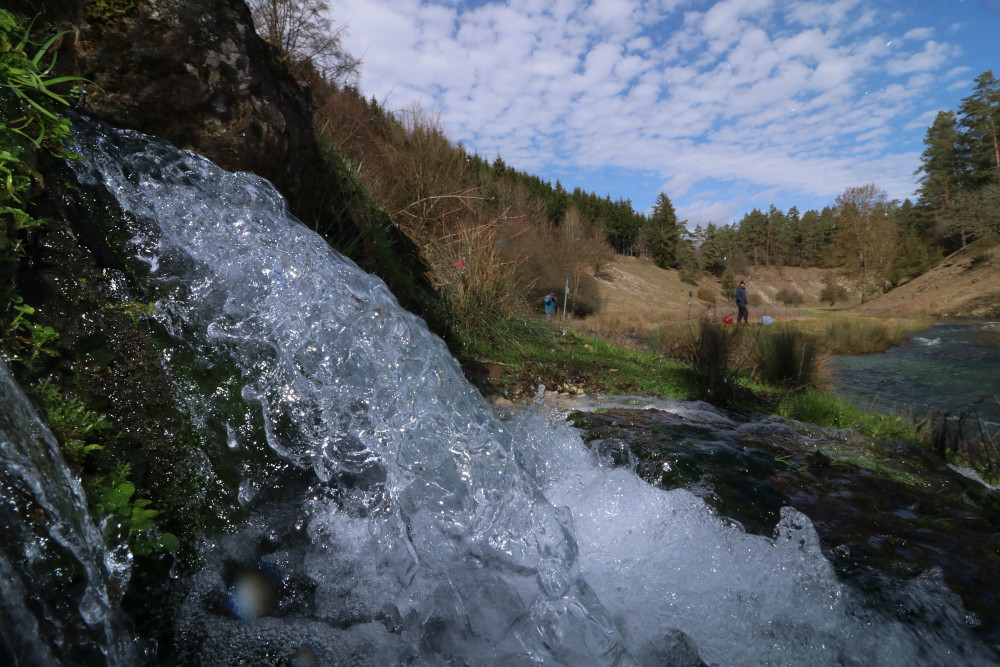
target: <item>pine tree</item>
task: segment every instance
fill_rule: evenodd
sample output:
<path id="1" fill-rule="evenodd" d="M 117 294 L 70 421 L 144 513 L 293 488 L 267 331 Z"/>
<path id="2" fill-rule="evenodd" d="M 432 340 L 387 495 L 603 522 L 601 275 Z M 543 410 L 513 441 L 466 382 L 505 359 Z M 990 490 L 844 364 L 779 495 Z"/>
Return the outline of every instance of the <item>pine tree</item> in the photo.
<path id="1" fill-rule="evenodd" d="M 642 238 L 643 244 L 652 257 L 656 265 L 662 268 L 678 268 L 678 251 L 681 240 L 681 233 L 674 208 L 668 196 L 661 192 L 657 197 L 651 214 L 644 226 L 642 232 Z"/>
<path id="2" fill-rule="evenodd" d="M 923 142 L 926 148 L 921 156 L 921 166 L 913 174 L 924 174 L 920 179 L 920 198 L 936 210 L 942 210 L 954 203 L 955 196 L 962 186 L 964 174 L 967 170 L 967 162 L 964 157 L 956 124 L 956 115 L 950 111 L 943 111 L 938 113 L 932 126 L 928 129 Z"/>
<path id="3" fill-rule="evenodd" d="M 734 273 L 732 267 L 727 265 L 720 280 L 720 287 L 723 297 L 729 301 L 734 297 L 736 288 L 736 282 Z"/>
<path id="4" fill-rule="evenodd" d="M 998 123 L 1000 123 L 1000 82 L 993 75 L 992 71 L 986 71 L 975 79 L 973 94 L 963 99 L 959 112 L 960 123 L 963 129 L 962 136 L 968 155 L 970 170 L 969 180 L 974 188 L 1000 179 L 1000 137 L 998 137 Z"/>

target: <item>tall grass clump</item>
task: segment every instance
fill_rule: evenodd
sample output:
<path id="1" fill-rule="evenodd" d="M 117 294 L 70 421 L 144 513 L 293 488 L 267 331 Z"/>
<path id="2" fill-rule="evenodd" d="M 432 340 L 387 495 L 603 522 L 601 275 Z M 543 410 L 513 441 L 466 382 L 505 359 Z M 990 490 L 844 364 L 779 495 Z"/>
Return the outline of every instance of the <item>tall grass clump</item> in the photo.
<path id="1" fill-rule="evenodd" d="M 879 321 L 867 318 L 839 318 L 828 326 L 823 338 L 822 344 L 825 351 L 831 354 L 866 354 L 882 352 L 903 342 L 908 332 L 898 327 L 890 327 Z"/>
<path id="2" fill-rule="evenodd" d="M 758 381 L 767 384 L 797 390 L 809 387 L 816 387 L 820 382 L 823 363 L 819 341 L 813 336 L 789 327 L 762 328 L 756 339 L 753 354 L 754 375 Z"/>
<path id="3" fill-rule="evenodd" d="M 716 404 L 725 405 L 731 402 L 737 394 L 739 369 L 730 364 L 739 346 L 740 328 L 705 319 L 701 323 L 693 340 L 690 353 L 691 375 L 694 385 L 693 389 L 697 397 Z"/>

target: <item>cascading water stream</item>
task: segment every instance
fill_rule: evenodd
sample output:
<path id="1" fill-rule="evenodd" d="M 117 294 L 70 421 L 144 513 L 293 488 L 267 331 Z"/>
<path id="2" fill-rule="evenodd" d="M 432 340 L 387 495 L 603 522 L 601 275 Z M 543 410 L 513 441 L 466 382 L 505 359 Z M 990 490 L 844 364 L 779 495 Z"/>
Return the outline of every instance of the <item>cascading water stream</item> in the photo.
<path id="1" fill-rule="evenodd" d="M 871 607 L 859 593 L 838 581 L 806 516 L 786 507 L 773 540 L 750 535 L 686 491 L 655 489 L 627 470 L 606 468 L 569 427 L 552 419 L 541 405 L 502 420 L 464 379 L 456 362 L 420 319 L 401 309 L 382 282 L 360 270 L 286 212 L 284 203 L 268 183 L 250 175 L 227 173 L 205 160 L 144 135 L 78 123 L 77 150 L 86 160 L 72 166 L 82 182 L 107 188 L 123 211 L 133 257 L 147 267 L 142 285 L 157 301 L 157 318 L 206 373 L 224 377 L 216 391 L 179 384 L 179 394 L 204 427 L 203 437 L 244 458 L 239 499 L 251 517 L 230 534 L 201 544 L 204 566 L 184 582 L 184 598 L 172 609 L 174 654 L 187 664 L 506 664 L 852 665 L 991 664 L 997 656 L 970 633 L 961 607 L 932 574 L 909 583 L 913 621 Z M 710 406 L 678 403 L 670 408 L 704 427 L 734 425 Z M 244 406 L 243 416 L 222 406 L 226 382 L 237 382 Z M 255 468 L 259 447 L 286 465 Z"/>
<path id="2" fill-rule="evenodd" d="M 107 553 L 102 535 L 89 516 L 83 490 L 64 462 L 58 444 L 12 378 L 5 360 L 0 356 L 0 522 L 4 535 L 0 551 L 0 652 L 17 665 L 83 664 L 103 661 L 109 665 L 130 665 L 136 659 L 116 616 L 117 599 L 111 591 L 122 591 L 127 586 L 130 568 L 128 553 Z"/>

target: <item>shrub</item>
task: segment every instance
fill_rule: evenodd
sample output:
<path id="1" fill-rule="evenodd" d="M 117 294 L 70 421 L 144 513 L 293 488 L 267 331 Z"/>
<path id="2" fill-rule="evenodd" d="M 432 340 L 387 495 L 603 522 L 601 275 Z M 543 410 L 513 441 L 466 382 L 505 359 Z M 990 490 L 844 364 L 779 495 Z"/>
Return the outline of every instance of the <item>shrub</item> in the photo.
<path id="1" fill-rule="evenodd" d="M 516 263 L 503 257 L 498 249 L 496 225 L 470 225 L 460 227 L 458 231 L 423 249 L 429 265 L 431 281 L 448 306 L 452 329 L 466 336 L 493 340 L 497 331 L 502 330 L 504 323 L 523 311 L 525 286 L 518 275 Z"/>
<path id="2" fill-rule="evenodd" d="M 822 366 L 819 342 L 815 337 L 787 327 L 763 329 L 757 339 L 754 354 L 754 370 L 758 380 L 768 384 L 796 389 L 808 387 L 815 387 L 818 383 Z"/>
<path id="3" fill-rule="evenodd" d="M 779 302 L 787 306 L 798 306 L 802 304 L 804 300 L 800 291 L 790 287 L 783 287 L 777 293 L 776 297 Z"/>
<path id="4" fill-rule="evenodd" d="M 832 307 L 837 303 L 848 300 L 848 295 L 847 290 L 836 282 L 835 278 L 827 276 L 824 281 L 824 285 L 819 297 L 822 302 L 827 303 Z"/>
<path id="5" fill-rule="evenodd" d="M 699 287 L 697 294 L 697 297 L 701 300 L 710 304 L 712 304 L 715 302 L 717 295 L 715 291 L 709 287 Z"/>
<path id="6" fill-rule="evenodd" d="M 716 404 L 725 405 L 731 402 L 735 396 L 738 388 L 738 370 L 732 367 L 730 363 L 734 352 L 737 349 L 741 328 L 702 319 L 696 337 L 692 342 L 690 361 L 695 393 L 698 397 Z"/>

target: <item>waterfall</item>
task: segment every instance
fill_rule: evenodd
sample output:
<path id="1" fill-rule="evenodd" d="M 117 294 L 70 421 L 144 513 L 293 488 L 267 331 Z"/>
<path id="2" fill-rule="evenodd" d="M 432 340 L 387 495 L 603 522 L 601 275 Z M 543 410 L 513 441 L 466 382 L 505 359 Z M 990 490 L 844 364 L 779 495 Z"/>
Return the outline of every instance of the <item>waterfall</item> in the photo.
<path id="1" fill-rule="evenodd" d="M 168 612 L 173 624 L 172 651 L 185 664 L 285 664 L 844 665 L 987 664 L 997 657 L 971 635 L 960 605 L 932 573 L 908 584 L 915 619 L 879 609 L 837 578 L 806 515 L 786 507 L 772 539 L 756 536 L 719 517 L 689 491 L 654 489 L 626 469 L 605 467 L 568 425 L 539 403 L 502 419 L 467 382 L 446 348 L 417 317 L 402 309 L 382 282 L 362 271 L 288 213 L 272 185 L 252 175 L 226 172 L 201 157 L 135 132 L 117 130 L 78 121 L 75 148 L 84 159 L 71 165 L 82 183 L 107 189 L 120 207 L 141 289 L 156 301 L 156 318 L 175 341 L 168 360 L 189 365 L 191 380 L 177 381 L 178 396 L 201 428 L 203 442 L 240 472 L 237 499 L 246 516 L 226 534 L 208 536 L 198 547 L 203 566 L 182 581 L 183 593 Z M 704 426 L 733 426 L 726 416 L 702 403 L 666 406 Z"/>
<path id="2" fill-rule="evenodd" d="M 117 601 L 111 591 L 122 591 L 128 582 L 129 567 L 126 557 L 106 552 L 102 535 L 88 515 L 83 490 L 64 462 L 58 444 L 13 379 L 4 359 L 0 357 L 0 523 L 5 528 L 0 556 L 0 655 L 15 665 L 91 664 L 102 661 L 109 665 L 133 665 L 134 657 L 116 616 Z"/>

